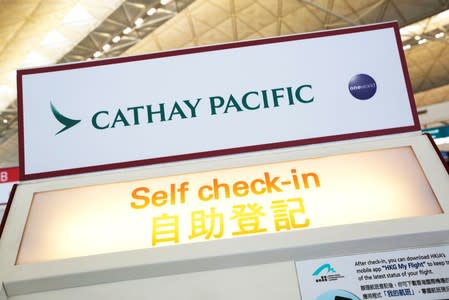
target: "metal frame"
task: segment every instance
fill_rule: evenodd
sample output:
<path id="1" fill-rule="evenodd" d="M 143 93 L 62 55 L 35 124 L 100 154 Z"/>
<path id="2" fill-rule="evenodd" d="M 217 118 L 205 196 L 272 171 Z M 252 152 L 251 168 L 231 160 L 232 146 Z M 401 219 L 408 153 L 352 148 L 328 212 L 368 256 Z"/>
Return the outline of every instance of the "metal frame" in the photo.
<path id="1" fill-rule="evenodd" d="M 87 176 L 76 176 L 54 180 L 43 180 L 19 185 L 15 194 L 7 224 L 0 242 L 0 273 L 6 292 L 10 296 L 71 287 L 176 274 L 285 261 L 371 252 L 376 251 L 444 244 L 449 242 L 449 174 L 440 161 L 430 140 L 425 136 L 417 136 L 411 133 L 406 136 L 390 138 L 371 138 L 361 142 L 342 142 L 319 146 L 312 146 L 235 155 L 224 158 L 213 158 L 144 167 L 119 171 L 113 171 Z M 29 265 L 15 265 L 16 257 L 33 196 L 37 192 L 99 184 L 160 177 L 169 175 L 259 164 L 332 155 L 398 147 L 411 146 L 444 212 L 438 215 L 347 225 L 233 239 L 140 250 L 76 258 Z"/>

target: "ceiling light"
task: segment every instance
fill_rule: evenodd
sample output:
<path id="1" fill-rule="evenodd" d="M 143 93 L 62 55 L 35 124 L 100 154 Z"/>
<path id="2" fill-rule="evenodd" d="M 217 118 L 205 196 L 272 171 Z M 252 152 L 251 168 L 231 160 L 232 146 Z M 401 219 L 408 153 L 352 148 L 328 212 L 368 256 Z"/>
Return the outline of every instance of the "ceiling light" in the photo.
<path id="1" fill-rule="evenodd" d="M 409 43 L 408 45 L 404 45 L 403 48 L 403 50 L 408 50 L 412 47 L 411 46 Z"/>
<path id="2" fill-rule="evenodd" d="M 400 29 L 401 38 L 403 41 L 411 38 L 420 33 L 424 32 L 424 28 L 422 24 L 418 22 L 418 23 L 411 24 Z"/>
<path id="3" fill-rule="evenodd" d="M 141 26 L 143 24 L 144 20 L 141 18 L 139 18 L 134 21 L 136 22 L 134 22 L 137 27 Z"/>
<path id="4" fill-rule="evenodd" d="M 162 0 L 160 1 L 161 5 L 165 5 L 169 3 L 170 2 L 172 1 L 170 0 Z"/>
<path id="5" fill-rule="evenodd" d="M 444 37 L 445 33 L 444 32 L 440 32 L 436 34 L 435 33 L 435 38 L 440 38 Z"/>
<path id="6" fill-rule="evenodd" d="M 418 45 L 419 43 L 420 45 L 426 43 L 427 41 L 427 39 L 422 39 L 418 41 Z"/>
<path id="7" fill-rule="evenodd" d="M 446 22 L 446 25 L 449 18 L 449 10 L 446 10 L 442 12 L 437 14 L 434 16 L 432 17 L 436 20 L 434 21 L 441 22 Z"/>
<path id="8" fill-rule="evenodd" d="M 34 51 L 33 51 L 27 55 L 24 61 L 23 66 L 24 67 L 33 67 L 50 63 L 50 61 L 46 58 L 40 54 Z"/>
<path id="9" fill-rule="evenodd" d="M 15 95 L 15 91 L 10 86 L 4 85 L 0 85 L 0 97 L 4 97 L 7 98 Z"/>
<path id="10" fill-rule="evenodd" d="M 57 47 L 68 42 L 68 41 L 62 34 L 55 30 L 51 30 L 46 36 L 41 43 L 42 46 L 45 47 Z"/>
<path id="11" fill-rule="evenodd" d="M 9 72 L 7 76 L 7 79 L 10 81 L 15 81 L 16 79 L 16 72 L 14 71 L 10 72 Z"/>
<path id="12" fill-rule="evenodd" d="M 111 45 L 107 43 L 108 44 L 103 45 L 103 47 L 102 47 L 104 51 L 108 51 L 111 47 Z"/>
<path id="13" fill-rule="evenodd" d="M 7 119 L 3 119 L 3 123 L 6 124 L 8 123 L 8 120 Z"/>
<path id="14" fill-rule="evenodd" d="M 98 51 L 96 51 L 93 56 L 96 58 L 100 57 L 102 54 L 102 52 Z"/>
<path id="15" fill-rule="evenodd" d="M 414 38 L 419 41 L 422 37 L 422 35 L 430 35 L 434 36 L 434 34 L 442 31 L 442 29 L 449 25 L 449 9 L 442 12 L 432 16 L 430 16 L 419 21 L 401 28 L 400 31 L 402 41 L 405 41 Z"/>
<path id="16" fill-rule="evenodd" d="M 408 26 L 400 28 L 400 35 L 411 35 L 413 33 L 412 28 L 411 28 Z"/>
<path id="17" fill-rule="evenodd" d="M 130 27 L 128 27 L 123 30 L 123 34 L 127 35 L 128 34 L 133 31 L 132 30 Z"/>
<path id="18" fill-rule="evenodd" d="M 155 14 L 156 12 L 156 8 L 152 7 L 154 8 L 150 8 L 147 12 L 147 15 L 151 16 Z"/>
<path id="19" fill-rule="evenodd" d="M 441 138 L 438 138 L 434 139 L 435 144 L 439 145 L 448 144 L 449 142 L 449 137 L 445 137 Z"/>
<path id="20" fill-rule="evenodd" d="M 118 43 L 121 39 L 121 37 L 117 35 L 118 36 L 115 36 L 112 40 L 113 43 Z"/>
<path id="21" fill-rule="evenodd" d="M 65 17 L 63 21 L 63 24 L 72 25 L 82 25 L 95 22 L 97 20 L 92 16 L 91 16 L 87 10 L 83 8 L 80 4 L 77 4 Z"/>

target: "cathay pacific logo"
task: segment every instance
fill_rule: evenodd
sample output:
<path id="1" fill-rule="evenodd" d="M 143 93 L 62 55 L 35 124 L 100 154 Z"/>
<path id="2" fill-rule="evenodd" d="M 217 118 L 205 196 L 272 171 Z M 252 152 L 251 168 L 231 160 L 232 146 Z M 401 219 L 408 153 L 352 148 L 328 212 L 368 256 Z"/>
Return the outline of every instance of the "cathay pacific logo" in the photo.
<path id="1" fill-rule="evenodd" d="M 232 114 L 244 112 L 279 108 L 285 106 L 307 105 L 315 101 L 312 84 L 303 84 L 291 87 L 283 87 L 260 90 L 250 90 L 240 94 L 215 95 L 207 97 L 182 98 L 182 100 L 155 103 L 151 101 L 147 103 L 125 107 L 107 108 L 103 108 L 100 110 L 91 112 L 90 123 L 93 129 L 102 131 L 137 126 L 147 126 L 156 123 L 162 123 L 180 121 L 186 119 L 192 119 L 200 117 L 218 117 L 221 115 Z M 57 121 L 64 127 L 55 134 L 57 135 L 69 129 L 78 124 L 82 120 L 70 118 L 63 114 L 50 102 L 51 110 Z"/>
<path id="2" fill-rule="evenodd" d="M 53 104 L 53 103 L 50 102 L 51 110 L 53 114 L 57 121 L 61 123 L 64 127 L 58 131 L 55 135 L 59 135 L 58 134 L 63 132 L 79 123 L 81 120 L 72 119 L 65 116 L 59 112 Z"/>

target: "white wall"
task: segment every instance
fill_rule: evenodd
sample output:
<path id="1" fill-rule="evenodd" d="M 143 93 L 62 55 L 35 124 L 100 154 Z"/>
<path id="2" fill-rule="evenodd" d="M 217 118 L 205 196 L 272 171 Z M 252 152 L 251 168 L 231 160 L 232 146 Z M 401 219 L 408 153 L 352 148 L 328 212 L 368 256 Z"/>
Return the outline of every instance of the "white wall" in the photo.
<path id="1" fill-rule="evenodd" d="M 9 182 L 5 183 L 1 183 L 0 186 L 0 222 L 1 222 L 3 214 L 7 204 L 11 190 L 14 184 L 14 182 Z"/>
<path id="2" fill-rule="evenodd" d="M 3 217 L 4 211 L 6 206 L 4 205 L 0 205 L 0 222 L 2 219 L 2 215 Z"/>
<path id="3" fill-rule="evenodd" d="M 6 205 L 6 204 L 8 201 L 10 194 L 12 188 L 14 184 L 14 182 L 7 182 L 5 183 L 1 183 L 0 186 L 0 206 Z"/>
<path id="4" fill-rule="evenodd" d="M 120 300 L 124 299 L 133 300 L 149 299 L 156 300 L 176 300 L 180 299 L 189 300 L 228 300 L 251 299 L 266 300 L 271 299 L 294 300 L 301 300 L 294 262 L 286 262 L 253 266 L 192 273 L 111 283 L 73 288 L 9 297 L 8 300 L 91 300 L 103 299 L 114 300 Z"/>
<path id="5" fill-rule="evenodd" d="M 444 103 L 432 104 L 434 105 L 423 106 L 418 109 L 418 112 L 422 112 L 419 115 L 419 119 L 422 127 L 425 128 L 436 127 L 445 125 L 441 122 L 449 121 L 449 102 L 442 102 Z"/>

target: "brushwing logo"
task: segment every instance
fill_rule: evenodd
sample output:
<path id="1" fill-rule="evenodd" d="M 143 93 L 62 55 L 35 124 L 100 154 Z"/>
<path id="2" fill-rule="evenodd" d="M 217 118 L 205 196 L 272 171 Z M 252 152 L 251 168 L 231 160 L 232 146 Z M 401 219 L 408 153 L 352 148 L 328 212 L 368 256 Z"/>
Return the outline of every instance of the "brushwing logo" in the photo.
<path id="1" fill-rule="evenodd" d="M 344 278 L 345 277 L 337 273 L 335 269 L 331 264 L 327 263 L 323 264 L 316 269 L 311 275 L 315 277 L 318 276 L 320 277 L 315 279 L 317 280 L 315 280 L 317 283 L 322 282 L 334 281 L 340 278 Z"/>
<path id="2" fill-rule="evenodd" d="M 377 85 L 374 79 L 370 76 L 366 74 L 358 74 L 353 76 L 349 82 L 348 87 L 350 92 L 352 96 L 360 100 L 367 100 L 373 97 L 377 90 Z"/>
<path id="3" fill-rule="evenodd" d="M 329 273 L 336 273 L 335 269 L 329 264 L 324 264 L 315 270 L 315 272 L 311 275 L 316 276 L 317 276 L 322 272 L 326 270 L 328 274 Z"/>
<path id="4" fill-rule="evenodd" d="M 54 103 L 50 102 L 51 109 L 53 114 L 57 121 L 58 121 L 65 126 L 54 135 L 57 135 L 74 126 L 80 122 L 82 120 L 77 120 L 69 118 L 61 114 L 56 108 L 53 104 Z"/>

